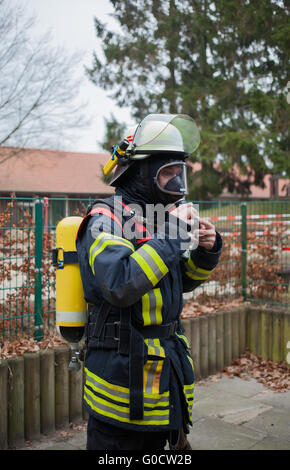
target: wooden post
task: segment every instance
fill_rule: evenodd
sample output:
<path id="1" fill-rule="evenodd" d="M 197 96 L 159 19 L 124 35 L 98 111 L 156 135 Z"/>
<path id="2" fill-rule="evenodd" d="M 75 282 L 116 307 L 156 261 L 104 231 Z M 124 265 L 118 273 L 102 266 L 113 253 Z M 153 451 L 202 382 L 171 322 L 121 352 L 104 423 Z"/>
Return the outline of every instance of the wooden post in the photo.
<path id="1" fill-rule="evenodd" d="M 245 307 L 241 307 L 239 313 L 239 355 L 244 354 L 247 346 L 246 331 L 247 333 L 247 310 Z"/>
<path id="2" fill-rule="evenodd" d="M 24 360 L 25 381 L 24 392 L 24 407 L 25 429 L 25 438 L 28 440 L 38 439 L 40 436 L 40 364 L 39 353 L 24 353 Z"/>
<path id="3" fill-rule="evenodd" d="M 254 308 L 256 307 L 252 307 L 250 310 L 248 317 L 249 317 L 249 347 L 250 351 L 254 354 L 260 354 L 260 319 L 261 309 L 260 307 Z"/>
<path id="4" fill-rule="evenodd" d="M 22 356 L 7 359 L 9 372 L 8 387 L 8 447 L 14 449 L 24 446 L 24 360 Z"/>
<path id="5" fill-rule="evenodd" d="M 284 315 L 279 312 L 275 311 L 274 313 L 273 311 L 273 320 L 272 351 L 272 360 L 276 362 L 279 362 L 286 358 L 283 358 L 282 345 L 283 337 L 284 335 L 282 330 L 283 324 L 283 316 Z"/>
<path id="6" fill-rule="evenodd" d="M 55 425 L 57 430 L 63 427 L 68 426 L 69 422 L 69 378 L 68 369 L 70 353 L 69 348 L 66 346 L 55 348 Z"/>
<path id="7" fill-rule="evenodd" d="M 239 344 L 239 320 L 240 318 L 239 313 L 239 309 L 234 309 L 232 312 L 232 355 L 233 359 L 237 359 L 239 356 L 240 345 Z"/>
<path id="8" fill-rule="evenodd" d="M 283 342 L 284 346 L 283 351 L 283 360 L 285 360 L 287 365 L 290 367 L 290 314 L 289 312 L 285 312 L 284 317 L 284 340 Z"/>
<path id="9" fill-rule="evenodd" d="M 77 371 L 69 371 L 69 421 L 75 423 L 82 421 L 82 379 L 83 373 L 82 368 Z"/>
<path id="10" fill-rule="evenodd" d="M 263 308 L 261 311 L 260 322 L 260 353 L 263 359 L 270 359 L 271 355 L 270 348 L 270 322 L 272 318 L 272 317 L 267 310 Z"/>
<path id="11" fill-rule="evenodd" d="M 217 371 L 221 372 L 224 368 L 224 313 L 219 311 L 216 315 L 216 361 Z"/>
<path id="12" fill-rule="evenodd" d="M 41 428 L 41 433 L 47 435 L 55 430 L 55 378 L 54 349 L 49 349 L 40 351 L 40 406 Z"/>
<path id="13" fill-rule="evenodd" d="M 216 373 L 217 365 L 216 366 L 217 360 L 216 355 L 217 351 L 216 342 L 217 338 L 216 337 L 216 315 L 213 314 L 208 316 L 208 371 L 209 375 L 212 375 Z"/>
<path id="14" fill-rule="evenodd" d="M 200 316 L 200 320 L 199 318 L 200 324 L 200 373 L 202 378 L 204 378 L 208 376 L 208 317 L 206 316 Z"/>
<path id="15" fill-rule="evenodd" d="M 5 450 L 8 446 L 8 366 L 7 361 L 0 360 L 0 401 L 1 405 L 0 420 L 0 450 Z"/>
<path id="16" fill-rule="evenodd" d="M 232 312 L 225 311 L 224 314 L 224 362 L 225 366 L 227 366 L 231 364 L 232 360 Z"/>

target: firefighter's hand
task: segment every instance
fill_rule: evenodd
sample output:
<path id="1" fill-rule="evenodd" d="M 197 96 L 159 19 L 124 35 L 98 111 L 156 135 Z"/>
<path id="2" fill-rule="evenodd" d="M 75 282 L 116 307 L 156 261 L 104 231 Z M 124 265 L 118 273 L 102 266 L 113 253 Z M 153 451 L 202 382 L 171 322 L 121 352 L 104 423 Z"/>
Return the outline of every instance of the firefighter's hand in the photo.
<path id="1" fill-rule="evenodd" d="M 170 211 L 170 214 L 174 215 L 174 216 L 179 218 L 188 224 L 192 226 L 193 226 L 195 220 L 197 216 L 197 212 L 192 203 L 185 203 L 187 204 L 182 204 L 177 207 L 173 210 Z"/>
<path id="2" fill-rule="evenodd" d="M 216 237 L 216 233 L 214 225 L 209 222 L 205 219 L 201 218 L 199 218 L 199 230 L 198 228 L 199 245 L 207 250 L 211 250 L 212 249 L 215 242 Z"/>
<path id="3" fill-rule="evenodd" d="M 198 224 L 198 220 L 199 220 L 197 211 L 192 203 L 185 203 L 180 205 L 173 210 L 170 211 L 170 215 L 171 214 L 178 218 L 187 224 L 191 227 L 191 230 L 187 233 L 191 240 L 191 242 L 196 248 L 198 245 L 198 229 L 197 231 Z"/>

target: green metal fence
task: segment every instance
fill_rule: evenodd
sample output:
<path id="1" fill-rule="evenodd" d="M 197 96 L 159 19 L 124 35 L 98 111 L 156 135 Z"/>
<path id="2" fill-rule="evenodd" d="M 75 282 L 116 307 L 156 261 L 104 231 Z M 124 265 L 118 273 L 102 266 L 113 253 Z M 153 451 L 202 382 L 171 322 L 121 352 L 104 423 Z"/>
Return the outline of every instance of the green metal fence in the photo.
<path id="1" fill-rule="evenodd" d="M 86 199 L 40 198 L 0 198 L 0 257 L 1 261 L 0 282 L 0 339 L 13 339 L 19 335 L 26 337 L 34 337 L 39 340 L 55 327 L 55 271 L 51 262 L 51 251 L 55 244 L 55 231 L 57 223 L 64 217 L 72 215 L 84 215 L 87 207 L 92 200 Z M 289 282 L 290 272 L 290 201 L 247 202 L 200 201 L 199 206 L 199 216 L 208 218 L 223 236 L 224 248 L 219 264 L 208 281 L 194 291 L 192 297 L 197 302 L 229 302 L 240 297 L 247 301 L 280 305 L 284 307 L 290 304 Z"/>

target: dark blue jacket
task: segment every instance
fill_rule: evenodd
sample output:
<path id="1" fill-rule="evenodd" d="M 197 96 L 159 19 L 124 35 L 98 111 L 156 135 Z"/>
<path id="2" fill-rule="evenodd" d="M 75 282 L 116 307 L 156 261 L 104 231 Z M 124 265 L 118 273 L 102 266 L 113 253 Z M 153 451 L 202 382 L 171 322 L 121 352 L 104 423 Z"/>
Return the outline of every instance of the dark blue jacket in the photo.
<path id="1" fill-rule="evenodd" d="M 181 428 L 183 418 L 190 424 L 194 392 L 194 371 L 187 340 L 178 322 L 183 306 L 183 292 L 190 292 L 206 280 L 218 262 L 222 247 L 222 240 L 218 233 L 213 250 L 207 251 L 200 247 L 187 253 L 181 247 L 184 240 L 179 233 L 173 240 L 169 235 L 169 220 L 155 233 L 146 232 L 146 225 L 135 219 L 130 207 L 119 207 L 114 196 L 95 203 L 93 209 L 81 224 L 76 243 L 86 302 L 93 304 L 92 325 L 87 331 L 92 332 L 97 325 L 102 327 L 102 332 L 98 339 L 89 343 L 85 364 L 86 376 L 84 401 L 89 413 L 97 418 L 118 426 L 139 430 L 168 430 Z M 124 231 L 127 222 L 135 231 L 135 238 L 128 240 Z M 105 309 L 109 316 L 103 319 Z M 160 334 L 165 330 L 171 334 Z M 119 346 L 123 337 L 123 346 Z"/>

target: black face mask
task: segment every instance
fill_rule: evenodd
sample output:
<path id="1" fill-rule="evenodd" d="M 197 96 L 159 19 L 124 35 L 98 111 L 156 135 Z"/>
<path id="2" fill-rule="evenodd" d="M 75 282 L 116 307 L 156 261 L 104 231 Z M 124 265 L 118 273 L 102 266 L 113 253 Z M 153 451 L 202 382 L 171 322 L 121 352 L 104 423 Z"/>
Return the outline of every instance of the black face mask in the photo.
<path id="1" fill-rule="evenodd" d="M 164 186 L 164 190 L 168 191 L 169 192 L 177 193 L 178 192 L 179 194 L 181 189 L 184 185 L 182 178 L 178 175 L 169 180 L 168 183 Z"/>

